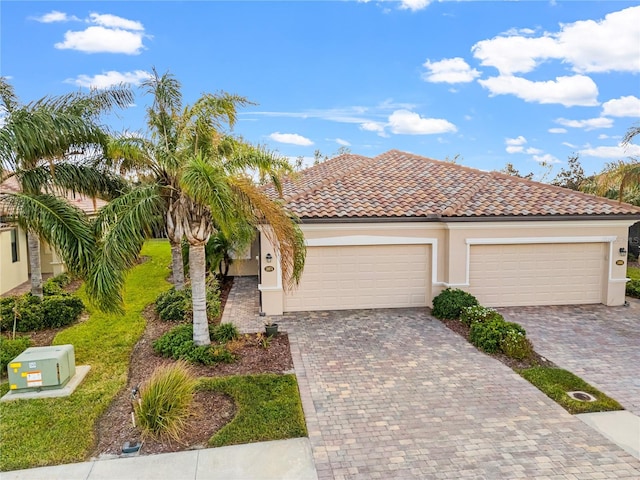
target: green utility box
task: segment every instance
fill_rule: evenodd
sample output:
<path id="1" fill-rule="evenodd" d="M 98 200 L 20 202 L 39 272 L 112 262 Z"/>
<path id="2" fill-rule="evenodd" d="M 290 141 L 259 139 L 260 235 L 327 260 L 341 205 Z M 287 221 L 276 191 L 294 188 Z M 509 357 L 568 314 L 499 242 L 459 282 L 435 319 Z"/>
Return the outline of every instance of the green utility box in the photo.
<path id="1" fill-rule="evenodd" d="M 44 347 L 30 347 L 8 364 L 8 378 L 11 391 L 22 392 L 62 388 L 75 374 L 75 357 L 73 344 Z"/>

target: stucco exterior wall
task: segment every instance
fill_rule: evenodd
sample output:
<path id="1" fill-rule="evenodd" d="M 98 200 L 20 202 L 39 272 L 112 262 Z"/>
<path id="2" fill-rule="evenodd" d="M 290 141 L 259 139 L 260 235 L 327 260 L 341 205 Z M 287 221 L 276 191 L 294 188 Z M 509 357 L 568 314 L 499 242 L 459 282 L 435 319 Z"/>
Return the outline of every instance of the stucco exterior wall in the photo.
<path id="1" fill-rule="evenodd" d="M 476 222 L 446 222 L 367 223 L 303 224 L 302 228 L 309 249 L 315 246 L 347 245 L 426 244 L 431 245 L 431 299 L 447 287 L 469 289 L 469 267 L 471 246 L 485 244 L 523 245 L 533 243 L 560 244 L 587 243 L 603 243 L 605 248 L 602 295 L 599 301 L 607 305 L 621 305 L 625 302 L 626 266 L 626 257 L 620 256 L 619 249 L 627 247 L 628 229 L 634 220 L 581 220 L 577 221 Z M 261 267 L 259 288 L 262 296 L 262 309 L 268 315 L 278 315 L 283 313 L 285 291 L 276 250 L 262 230 L 261 235 Z M 265 261 L 268 252 L 274 257 L 270 264 Z"/>
<path id="2" fill-rule="evenodd" d="M 18 238 L 18 246 L 19 262 L 13 262 L 11 252 L 11 234 L 12 228 L 4 228 L 0 230 L 0 294 L 3 294 L 28 280 L 28 251 L 27 247 L 26 236 L 21 229 L 17 228 Z"/>

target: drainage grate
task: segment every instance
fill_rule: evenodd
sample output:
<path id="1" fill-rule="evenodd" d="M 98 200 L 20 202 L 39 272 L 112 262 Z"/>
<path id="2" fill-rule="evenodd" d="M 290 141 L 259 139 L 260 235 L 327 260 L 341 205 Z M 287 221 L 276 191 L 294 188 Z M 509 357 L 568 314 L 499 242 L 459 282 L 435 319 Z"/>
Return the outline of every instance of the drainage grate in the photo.
<path id="1" fill-rule="evenodd" d="M 586 392 L 580 391 L 571 391 L 566 393 L 572 398 L 572 399 L 585 402 L 593 402 L 597 400 L 596 397 Z"/>

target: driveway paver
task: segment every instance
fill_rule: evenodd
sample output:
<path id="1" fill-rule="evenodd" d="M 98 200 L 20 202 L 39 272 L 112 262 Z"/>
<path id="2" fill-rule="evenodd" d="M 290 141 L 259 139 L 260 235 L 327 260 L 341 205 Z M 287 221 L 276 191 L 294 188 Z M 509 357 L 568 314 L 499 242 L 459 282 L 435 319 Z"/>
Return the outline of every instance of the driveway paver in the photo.
<path id="1" fill-rule="evenodd" d="M 634 478 L 640 477 L 640 462 L 564 410 L 503 364 L 481 353 L 422 309 L 310 312 L 286 315 L 279 319 L 282 328 L 288 332 L 319 479 L 499 478 L 560 479 Z"/>
<path id="2" fill-rule="evenodd" d="M 640 301 L 631 300 L 629 306 L 609 307 L 600 305 L 502 308 L 498 309 L 507 319 L 521 324 L 527 330 L 527 335 L 533 342 L 535 350 L 561 367 L 569 370 L 616 400 L 634 414 L 640 416 Z"/>

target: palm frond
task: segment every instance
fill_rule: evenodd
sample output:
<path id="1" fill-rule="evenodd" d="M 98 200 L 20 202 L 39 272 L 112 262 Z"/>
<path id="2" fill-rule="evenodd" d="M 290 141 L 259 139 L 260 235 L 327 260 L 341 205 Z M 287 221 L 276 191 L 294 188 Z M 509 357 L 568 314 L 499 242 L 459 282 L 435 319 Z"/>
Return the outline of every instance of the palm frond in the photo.
<path id="1" fill-rule="evenodd" d="M 30 195 L 22 193 L 5 194 L 0 197 L 0 210 L 6 211 L 10 220 L 17 222 L 26 231 L 30 230 L 36 233 L 50 244 L 64 261 L 70 271 L 76 275 L 84 276 L 92 262 L 92 257 L 95 251 L 95 243 L 91 228 L 90 223 L 83 211 L 75 207 L 65 200 L 53 195 Z"/>
<path id="2" fill-rule="evenodd" d="M 126 271 L 134 265 L 144 242 L 152 233 L 154 229 L 164 225 L 164 203 L 156 187 L 152 185 L 139 187 L 111 202 L 101 209 L 93 223 L 94 235 L 98 240 L 93 262 L 86 283 L 87 292 L 94 303 L 101 309 L 107 311 L 116 311 L 122 307 L 122 296 L 121 292 L 126 276 Z"/>

